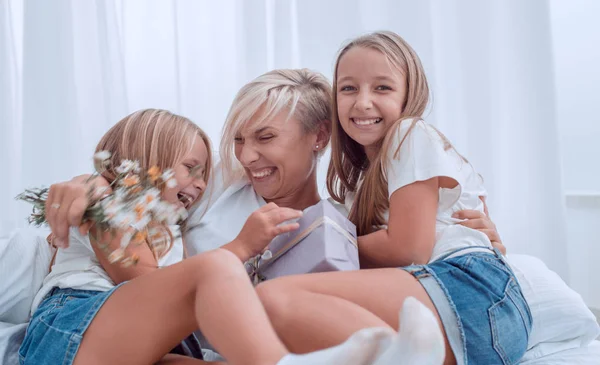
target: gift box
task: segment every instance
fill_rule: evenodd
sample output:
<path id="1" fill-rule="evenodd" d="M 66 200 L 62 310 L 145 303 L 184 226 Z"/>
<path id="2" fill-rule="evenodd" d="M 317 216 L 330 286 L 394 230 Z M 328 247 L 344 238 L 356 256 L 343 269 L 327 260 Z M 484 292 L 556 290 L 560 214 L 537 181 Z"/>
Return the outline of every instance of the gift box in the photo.
<path id="1" fill-rule="evenodd" d="M 255 283 L 282 276 L 309 273 L 333 271 L 356 270 L 360 269 L 359 262 L 356 231 L 356 227 L 327 200 L 321 200 L 319 203 L 306 209 L 302 217 L 298 220 L 299 226 L 297 230 L 280 235 L 269 244 L 268 250 L 261 256 L 246 264 L 250 275 Z"/>

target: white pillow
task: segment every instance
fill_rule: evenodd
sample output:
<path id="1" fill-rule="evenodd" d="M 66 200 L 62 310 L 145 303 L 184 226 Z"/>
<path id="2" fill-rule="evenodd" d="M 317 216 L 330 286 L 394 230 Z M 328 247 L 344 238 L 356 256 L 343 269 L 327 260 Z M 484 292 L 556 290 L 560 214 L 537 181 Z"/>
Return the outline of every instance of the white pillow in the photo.
<path id="1" fill-rule="evenodd" d="M 48 273 L 53 251 L 45 239 L 48 232 L 42 229 L 27 228 L 18 231 L 9 237 L 8 242 L 0 244 L 0 322 L 16 324 L 24 323 L 29 320 L 32 302 L 35 295 L 41 287 L 44 278 Z"/>
<path id="2" fill-rule="evenodd" d="M 529 339 L 528 350 L 522 360 L 524 362 L 543 357 L 557 352 L 589 345 L 595 339 L 600 335 L 600 328 L 594 315 L 588 308 L 579 294 L 572 290 L 556 273 L 552 271 L 539 259 L 532 256 L 511 254 L 507 256 L 507 260 L 513 269 L 531 311 L 533 322 L 532 329 Z"/>

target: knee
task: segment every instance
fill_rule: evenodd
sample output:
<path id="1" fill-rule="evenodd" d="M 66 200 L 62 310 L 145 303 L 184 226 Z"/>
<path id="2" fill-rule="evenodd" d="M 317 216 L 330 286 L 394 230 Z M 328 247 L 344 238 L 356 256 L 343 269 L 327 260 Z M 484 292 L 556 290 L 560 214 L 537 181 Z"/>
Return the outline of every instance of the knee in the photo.
<path id="1" fill-rule="evenodd" d="M 234 276 L 247 276 L 247 274 L 243 264 L 234 254 L 227 250 L 221 249 L 217 249 L 197 255 L 192 258 L 194 261 L 193 266 L 193 272 L 198 280 L 209 280 L 216 277 L 223 278 Z"/>

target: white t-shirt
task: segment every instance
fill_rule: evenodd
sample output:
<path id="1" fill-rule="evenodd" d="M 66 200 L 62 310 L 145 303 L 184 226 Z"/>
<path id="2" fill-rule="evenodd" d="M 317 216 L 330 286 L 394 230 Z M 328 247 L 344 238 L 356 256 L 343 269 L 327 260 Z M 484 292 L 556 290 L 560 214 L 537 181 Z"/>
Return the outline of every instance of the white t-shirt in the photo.
<path id="1" fill-rule="evenodd" d="M 267 203 L 257 194 L 250 183 L 245 177 L 227 187 L 224 186 L 220 162 L 214 167 L 213 180 L 198 205 L 191 213 L 186 224 L 184 235 L 186 246 L 190 255 L 194 255 L 218 248 L 230 242 L 237 237 L 248 217 L 256 210 Z"/>
<path id="2" fill-rule="evenodd" d="M 245 177 L 227 187 L 223 184 L 221 164 L 217 163 L 214 169 L 214 178 L 197 207 L 190 213 L 184 234 L 185 242 L 189 254 L 194 255 L 218 248 L 234 240 L 240 232 L 249 216 L 256 210 L 266 204 L 265 200 L 255 191 L 249 180 Z M 343 205 L 328 199 L 343 215 L 347 216 L 348 212 Z"/>
<path id="3" fill-rule="evenodd" d="M 50 272 L 45 278 L 41 288 L 34 298 L 31 313 L 35 311 L 45 296 L 54 287 L 84 290 L 106 291 L 112 289 L 115 284 L 100 264 L 93 249 L 88 235 L 82 237 L 77 228 L 72 228 L 69 235 L 69 247 L 65 249 L 58 249 L 55 260 Z M 158 261 L 158 267 L 164 267 L 183 261 L 184 255 L 183 244 L 178 226 L 169 226 L 174 239 L 172 248 Z"/>
<path id="4" fill-rule="evenodd" d="M 454 212 L 466 209 L 484 211 L 484 207 L 480 197 L 487 195 L 480 176 L 474 169 L 472 165 L 464 161 L 454 148 L 447 148 L 441 136 L 433 127 L 422 121 L 418 121 L 408 134 L 409 129 L 412 124 L 413 120 L 404 120 L 396 130 L 387 153 L 386 162 L 389 198 L 397 190 L 405 186 L 418 181 L 423 181 L 436 177 L 450 177 L 458 183 L 454 189 L 440 188 L 436 221 L 436 241 L 430 261 L 434 261 L 445 255 L 463 247 L 481 246 L 492 247 L 490 240 L 484 233 L 458 224 L 462 220 L 451 217 Z M 350 193 L 346 198 L 346 209 L 352 206 L 354 196 Z M 398 156 L 394 156 L 400 145 Z M 384 218 L 388 219 L 389 215 L 387 211 Z"/>

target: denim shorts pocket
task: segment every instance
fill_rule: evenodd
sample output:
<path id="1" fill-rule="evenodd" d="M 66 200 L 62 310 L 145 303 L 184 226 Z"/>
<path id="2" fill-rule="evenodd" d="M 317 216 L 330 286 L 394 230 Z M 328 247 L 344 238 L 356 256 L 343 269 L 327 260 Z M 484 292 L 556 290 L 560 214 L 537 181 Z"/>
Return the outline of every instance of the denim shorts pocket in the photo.
<path id="1" fill-rule="evenodd" d="M 505 295 L 488 309 L 493 342 L 493 346 L 505 365 L 509 365 L 518 364 L 520 360 L 527 350 L 528 340 L 532 325 L 531 315 L 527 304 L 515 279 L 511 278 L 505 289 Z"/>
<path id="2" fill-rule="evenodd" d="M 512 276 L 513 274 L 510 268 L 506 266 L 506 265 L 503 261 L 496 257 L 488 254 L 485 254 L 480 256 L 476 256 L 477 258 L 481 260 L 488 264 L 489 264 L 502 271 L 503 271 L 509 275 Z"/>

